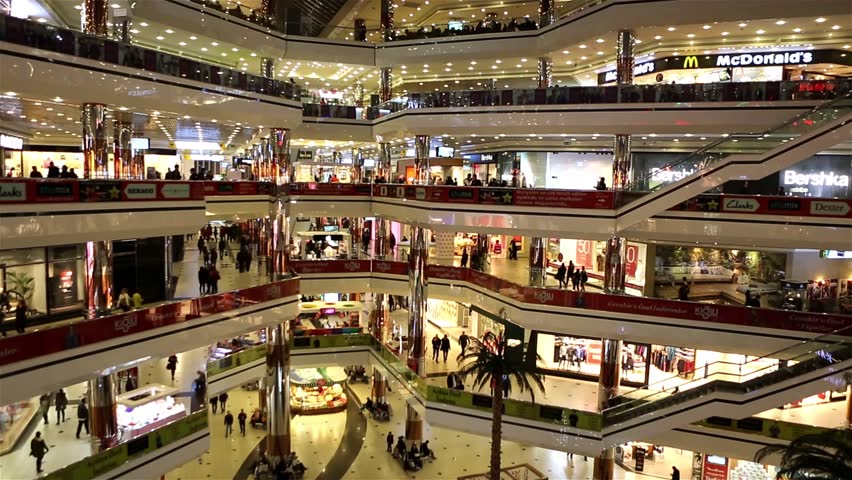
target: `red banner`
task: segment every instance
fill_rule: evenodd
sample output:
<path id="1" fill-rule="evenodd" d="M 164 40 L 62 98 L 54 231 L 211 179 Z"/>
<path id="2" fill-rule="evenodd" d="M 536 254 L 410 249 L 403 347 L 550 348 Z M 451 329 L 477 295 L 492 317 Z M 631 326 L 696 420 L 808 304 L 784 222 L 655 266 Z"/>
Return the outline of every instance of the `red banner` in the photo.
<path id="1" fill-rule="evenodd" d="M 632 245 L 628 243 L 626 249 L 625 269 L 627 276 L 634 277 L 636 276 L 637 266 L 638 266 L 639 248 L 637 245 Z"/>
<path id="2" fill-rule="evenodd" d="M 127 180 L 31 179 L 0 180 L 0 204 L 47 203 L 92 202 L 164 201 L 204 200 L 204 183 L 198 182 Z"/>
<path id="3" fill-rule="evenodd" d="M 370 260 L 356 260 L 311 260 L 293 261 L 289 263 L 290 268 L 295 272 L 299 274 L 341 273 L 371 272 L 371 264 Z"/>
<path id="4" fill-rule="evenodd" d="M 561 190 L 531 189 L 515 189 L 514 194 L 514 206 L 527 206 L 551 208 L 607 209 L 613 209 L 613 193 L 609 191 L 583 191 Z"/>
<path id="5" fill-rule="evenodd" d="M 74 348 L 86 346 L 195 319 L 201 317 L 233 310 L 237 308 L 295 295 L 299 292 L 299 279 L 288 279 L 280 282 L 178 302 L 161 305 L 155 307 L 68 324 L 47 327 L 33 332 L 3 339 L 0 348 L 0 365 L 5 365 Z"/>
<path id="6" fill-rule="evenodd" d="M 593 243 L 589 240 L 576 240 L 576 267 L 579 268 L 584 266 L 588 269 L 591 269 L 594 260 L 593 255 Z"/>
<path id="7" fill-rule="evenodd" d="M 336 183 L 319 183 L 312 182 L 308 183 L 293 183 L 288 186 L 289 195 L 316 195 L 320 196 L 333 195 L 358 196 L 370 196 L 372 191 L 372 186 L 368 184 Z"/>
<path id="8" fill-rule="evenodd" d="M 852 200 L 847 199 L 774 196 L 714 195 L 701 195 L 671 208 L 670 210 L 710 212 L 720 212 L 740 214 L 818 217 L 852 218 Z"/>

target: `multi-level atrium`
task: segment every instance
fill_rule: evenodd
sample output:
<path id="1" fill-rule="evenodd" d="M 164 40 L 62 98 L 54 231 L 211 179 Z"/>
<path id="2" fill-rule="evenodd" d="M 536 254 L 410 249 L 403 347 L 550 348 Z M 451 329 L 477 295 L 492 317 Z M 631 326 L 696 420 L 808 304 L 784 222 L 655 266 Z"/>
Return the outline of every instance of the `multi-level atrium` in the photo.
<path id="1" fill-rule="evenodd" d="M 848 1 L 667 0 L 459 1 L 0 0 L 0 457 L 0 479 L 197 479 L 296 478 L 339 479 L 623 479 L 766 480 L 777 478 L 782 456 L 757 452 L 847 427 L 852 416 L 852 143 L 852 12 Z"/>

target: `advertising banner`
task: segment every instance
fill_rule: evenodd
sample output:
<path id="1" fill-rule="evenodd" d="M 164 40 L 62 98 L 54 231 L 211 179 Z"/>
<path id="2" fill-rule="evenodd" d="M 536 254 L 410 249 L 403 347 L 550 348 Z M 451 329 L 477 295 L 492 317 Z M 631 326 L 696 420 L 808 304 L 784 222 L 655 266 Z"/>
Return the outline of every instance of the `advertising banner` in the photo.
<path id="1" fill-rule="evenodd" d="M 588 270 L 594 265 L 593 250 L 593 243 L 589 240 L 577 240 L 576 245 L 576 267 L 579 268 L 585 266 Z"/>
<path id="2" fill-rule="evenodd" d="M 628 243 L 626 250 L 626 257 L 625 268 L 627 276 L 631 277 L 635 277 L 637 270 L 639 255 L 639 247 Z"/>
<path id="3" fill-rule="evenodd" d="M 582 191 L 560 190 L 530 189 L 520 189 L 515 192 L 514 201 L 514 205 L 519 206 L 526 206 L 560 208 L 599 209 L 604 209 L 613 208 L 613 196 L 612 192 L 604 191 Z"/>

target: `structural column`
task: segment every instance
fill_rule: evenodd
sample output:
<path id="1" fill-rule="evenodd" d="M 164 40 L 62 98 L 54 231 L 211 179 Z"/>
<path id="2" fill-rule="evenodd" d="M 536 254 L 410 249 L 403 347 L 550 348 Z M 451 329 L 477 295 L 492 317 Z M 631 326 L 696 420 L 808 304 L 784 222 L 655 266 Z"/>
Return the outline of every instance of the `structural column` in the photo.
<path id="1" fill-rule="evenodd" d="M 351 183 L 361 183 L 363 176 L 363 165 L 364 165 L 362 153 L 360 149 L 353 148 L 351 149 L 352 163 L 352 167 L 350 167 L 351 175 Z"/>
<path id="2" fill-rule="evenodd" d="M 145 164 L 144 161 L 145 149 L 132 149 L 132 156 L 131 169 L 129 174 L 129 178 L 136 179 L 142 179 L 146 178 Z M 141 132 L 137 132 L 132 136 L 141 138 Z M 132 147 L 132 140 L 131 142 L 131 149 Z"/>
<path id="3" fill-rule="evenodd" d="M 415 135 L 414 141 L 415 159 L 414 157 L 415 175 L 414 184 L 424 185 L 429 183 L 430 177 L 430 163 L 429 158 L 430 140 L 430 136 L 426 135 Z"/>
<path id="4" fill-rule="evenodd" d="M 475 260 L 471 267 L 484 273 L 489 273 L 490 267 L 489 255 L 490 253 L 490 245 L 488 235 L 483 233 L 478 233 L 476 242 L 474 246 L 475 250 L 475 254 L 471 256 L 471 261 Z"/>
<path id="5" fill-rule="evenodd" d="M 130 178 L 132 169 L 133 160 L 131 148 L 132 130 L 132 123 L 125 121 L 114 120 L 113 125 L 114 132 L 113 137 L 113 162 L 114 178 L 126 179 Z"/>
<path id="6" fill-rule="evenodd" d="M 395 9 L 394 0 L 380 0 L 380 29 L 383 41 L 392 41 L 395 35 L 394 30 L 394 15 Z"/>
<path id="7" fill-rule="evenodd" d="M 601 366 L 598 393 L 598 410 L 602 411 L 609 407 L 610 399 L 618 395 L 618 389 L 620 384 L 621 370 L 620 362 L 622 349 L 622 344 L 620 340 L 602 339 Z M 615 459 L 615 448 L 609 448 L 602 451 L 600 455 L 595 459 L 594 468 L 594 480 L 610 480 L 614 479 Z"/>
<path id="8" fill-rule="evenodd" d="M 394 256 L 390 246 L 390 220 L 382 217 L 375 217 L 374 223 L 375 227 L 374 258 L 378 260 L 392 260 Z"/>
<path id="9" fill-rule="evenodd" d="M 421 414 L 410 404 L 406 403 L 405 439 L 407 443 L 415 442 L 419 444 L 423 438 L 423 419 Z"/>
<path id="10" fill-rule="evenodd" d="M 538 88 L 548 88 L 552 86 L 553 74 L 552 76 L 553 64 L 551 57 L 540 57 L 538 60 Z"/>
<path id="11" fill-rule="evenodd" d="M 281 184 L 288 185 L 291 181 L 291 174 L 290 139 L 290 130 L 285 128 L 272 128 L 270 131 L 269 144 L 271 148 L 271 166 L 272 168 L 271 181 Z"/>
<path id="12" fill-rule="evenodd" d="M 108 0 L 86 0 L 83 2 L 84 20 L 83 31 L 87 34 L 105 37 L 109 34 L 107 26 L 108 20 Z"/>
<path id="13" fill-rule="evenodd" d="M 630 134 L 615 134 L 613 153 L 612 188 L 617 208 L 621 200 L 621 193 L 631 187 L 631 166 L 632 162 L 631 139 Z M 634 55 L 635 39 L 632 31 L 624 30 L 618 32 L 617 43 L 616 82 L 619 87 L 633 85 L 634 75 Z"/>
<path id="14" fill-rule="evenodd" d="M 164 273 L 166 289 L 166 299 L 171 300 L 174 296 L 174 292 L 172 279 L 174 275 L 173 265 L 174 255 L 173 237 L 168 235 L 163 237 L 164 241 Z"/>
<path id="15" fill-rule="evenodd" d="M 86 243 L 85 258 L 86 269 L 87 307 L 89 318 L 110 313 L 112 306 L 113 273 L 112 268 L 112 241 L 92 241 Z"/>
<path id="16" fill-rule="evenodd" d="M 105 104 L 87 103 L 82 106 L 81 122 L 83 127 L 82 146 L 84 158 L 83 173 L 83 178 L 108 178 L 107 131 L 107 108 Z"/>
<path id="17" fill-rule="evenodd" d="M 391 144 L 388 142 L 379 142 L 379 162 L 375 178 L 383 177 L 386 182 L 391 183 Z"/>
<path id="18" fill-rule="evenodd" d="M 274 218 L 272 220 L 271 250 L 272 262 L 271 274 L 273 279 L 276 280 L 289 276 L 289 219 L 287 213 L 287 198 L 279 196 L 276 202 L 277 206 Z"/>
<path id="19" fill-rule="evenodd" d="M 289 326 L 287 322 L 267 328 L 267 339 L 266 372 L 265 379 L 268 433 L 267 438 L 267 455 L 272 465 L 276 465 L 291 452 L 290 417 L 290 408 L 289 404 L 290 392 L 289 378 L 290 366 Z"/>
<path id="20" fill-rule="evenodd" d="M 370 332 L 375 338 L 384 343 L 384 330 L 387 323 L 387 311 L 385 307 L 386 295 L 382 293 L 373 293 L 373 309 L 370 315 Z"/>
<path id="21" fill-rule="evenodd" d="M 387 383 L 379 368 L 373 367 L 372 381 L 371 396 L 375 402 L 386 399 L 386 395 Z"/>
<path id="22" fill-rule="evenodd" d="M 425 329 L 428 292 L 427 265 L 429 230 L 416 226 L 412 228 L 411 245 L 409 256 L 409 311 L 408 336 L 409 340 L 408 349 L 408 367 L 420 376 L 425 376 L 425 357 L 426 353 L 425 336 Z"/>
<path id="23" fill-rule="evenodd" d="M 545 287 L 546 281 L 546 267 L 545 242 L 543 237 L 532 237 L 530 243 L 529 266 L 530 277 L 529 280 L 530 285 L 536 287 Z"/>
<path id="24" fill-rule="evenodd" d="M 380 70 L 379 85 L 380 83 L 379 96 L 380 103 L 389 102 L 392 98 L 392 90 L 393 72 L 392 67 L 382 67 Z"/>
<path id="25" fill-rule="evenodd" d="M 118 443 L 119 435 L 116 410 L 115 376 L 111 373 L 100 372 L 99 376 L 88 381 L 89 418 L 91 431 L 90 436 L 93 454 L 114 447 Z"/>
<path id="26" fill-rule="evenodd" d="M 539 28 L 543 28 L 552 24 L 555 20 L 555 11 L 554 0 L 539 0 Z"/>
<path id="27" fill-rule="evenodd" d="M 626 267 L 625 269 L 627 240 L 623 237 L 616 236 L 612 236 L 608 239 L 605 251 L 604 293 L 615 294 L 624 294 L 626 282 Z"/>

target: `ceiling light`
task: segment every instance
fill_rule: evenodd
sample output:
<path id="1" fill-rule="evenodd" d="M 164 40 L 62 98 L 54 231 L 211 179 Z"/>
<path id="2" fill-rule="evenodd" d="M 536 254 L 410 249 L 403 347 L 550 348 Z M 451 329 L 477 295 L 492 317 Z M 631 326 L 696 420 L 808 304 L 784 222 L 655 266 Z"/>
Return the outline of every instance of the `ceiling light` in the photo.
<path id="1" fill-rule="evenodd" d="M 722 36 L 726 36 L 729 35 L 729 32 L 726 31 L 721 33 Z"/>
<path id="2" fill-rule="evenodd" d="M 695 34 L 691 34 L 691 33 L 686 36 L 689 38 L 694 38 L 695 36 Z"/>
<path id="3" fill-rule="evenodd" d="M 600 38 L 599 38 L 595 41 L 598 43 L 604 43 L 604 40 Z"/>
<path id="4" fill-rule="evenodd" d="M 185 42 L 181 42 L 183 41 L 179 42 L 179 45 L 181 46 L 185 46 L 188 44 Z"/>
<path id="5" fill-rule="evenodd" d="M 47 20 L 43 18 L 40 18 L 36 21 L 39 23 L 46 23 L 47 21 Z"/>
<path id="6" fill-rule="evenodd" d="M 667 30 L 671 32 L 676 30 L 676 28 L 674 27 L 668 27 Z"/>
<path id="7" fill-rule="evenodd" d="M 709 25 L 704 25 L 702 28 L 705 30 L 707 30 L 711 28 L 711 26 Z"/>
<path id="8" fill-rule="evenodd" d="M 139 25 L 143 27 L 147 27 L 148 25 L 148 23 L 144 22 L 140 22 Z"/>
<path id="9" fill-rule="evenodd" d="M 568 55 L 566 54 L 570 54 L 570 51 L 566 50 L 563 50 L 562 53 Z"/>
<path id="10" fill-rule="evenodd" d="M 777 25 L 783 25 L 787 23 L 785 20 L 779 20 L 774 23 Z"/>
<path id="11" fill-rule="evenodd" d="M 193 35 L 194 36 L 190 36 L 189 39 L 192 40 L 197 40 L 197 37 Z"/>
<path id="12" fill-rule="evenodd" d="M 525 58 L 521 58 L 521 62 L 527 62 L 527 59 Z"/>
<path id="13" fill-rule="evenodd" d="M 587 45 L 583 44 L 581 44 L 580 46 L 579 44 L 579 48 L 583 49 L 587 48 Z"/>
<path id="14" fill-rule="evenodd" d="M 238 48 L 234 47 L 231 49 L 233 52 L 238 52 Z"/>
<path id="15" fill-rule="evenodd" d="M 165 32 L 165 33 L 170 34 L 174 33 L 174 31 L 170 29 L 166 29 Z"/>
<path id="16" fill-rule="evenodd" d="M 818 23 L 822 23 L 826 21 L 827 19 L 823 17 L 820 17 L 814 20 L 816 21 L 814 22 Z"/>
<path id="17" fill-rule="evenodd" d="M 214 46 L 218 46 L 219 44 L 220 43 L 213 41 L 215 42 L 211 42 L 211 45 Z"/>
<path id="18" fill-rule="evenodd" d="M 832 25 L 832 30 L 839 30 L 841 27 L 838 25 L 834 25 L 833 27 Z"/>
<path id="19" fill-rule="evenodd" d="M 4 95 L 13 97 L 17 95 L 15 92 L 11 91 L 8 91 L 4 93 Z"/>
<path id="20" fill-rule="evenodd" d="M 208 48 L 204 47 L 202 47 L 201 50 L 202 51 L 206 52 L 207 50 L 208 52 Z"/>
<path id="21" fill-rule="evenodd" d="M 761 29 L 760 29 L 756 31 L 757 34 L 761 35 L 765 33 L 766 33 L 766 31 Z"/>
<path id="22" fill-rule="evenodd" d="M 157 36 L 156 39 L 161 41 L 165 39 L 164 38 L 163 36 Z"/>
<path id="23" fill-rule="evenodd" d="M 658 35 L 654 37 L 656 41 L 657 40 L 661 40 L 663 37 L 659 35 Z"/>

